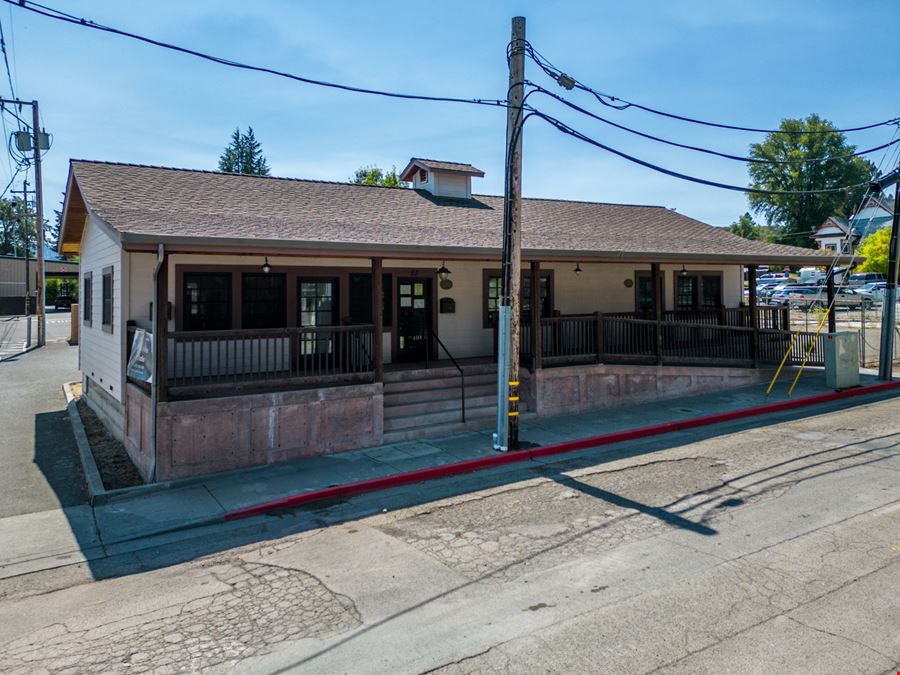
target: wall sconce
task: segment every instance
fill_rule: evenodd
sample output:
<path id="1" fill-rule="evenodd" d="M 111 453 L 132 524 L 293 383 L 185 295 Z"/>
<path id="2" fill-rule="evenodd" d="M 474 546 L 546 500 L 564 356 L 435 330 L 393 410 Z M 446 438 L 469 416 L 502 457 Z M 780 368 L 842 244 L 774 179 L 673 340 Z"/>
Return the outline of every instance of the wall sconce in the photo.
<path id="1" fill-rule="evenodd" d="M 441 288 L 445 290 L 449 290 L 453 286 L 453 282 L 449 279 L 451 272 L 446 266 L 444 261 L 442 261 L 442 265 L 437 271 L 437 275 L 439 279 L 439 284 Z"/>
<path id="2" fill-rule="evenodd" d="M 684 277 L 688 275 L 688 273 L 686 269 L 684 264 L 682 265 L 682 269 L 679 273 L 679 276 Z"/>
<path id="3" fill-rule="evenodd" d="M 264 264 L 262 265 L 262 269 L 264 273 L 268 274 L 271 270 L 271 266 L 266 255 Z"/>
<path id="4" fill-rule="evenodd" d="M 574 272 L 576 275 L 580 275 L 582 272 L 583 271 L 581 267 L 580 268 L 580 263 L 576 263 L 576 269 L 575 267 Z"/>

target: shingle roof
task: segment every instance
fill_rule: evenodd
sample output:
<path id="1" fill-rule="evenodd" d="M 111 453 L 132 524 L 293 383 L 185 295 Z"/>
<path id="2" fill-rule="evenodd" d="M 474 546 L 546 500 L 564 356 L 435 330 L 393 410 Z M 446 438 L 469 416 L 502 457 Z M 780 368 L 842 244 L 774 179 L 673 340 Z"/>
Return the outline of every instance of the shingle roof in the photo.
<path id="1" fill-rule="evenodd" d="M 354 248 L 378 247 L 395 249 L 447 251 L 451 249 L 494 255 L 501 249 L 502 197 L 475 195 L 471 200 L 443 198 L 418 190 L 307 180 L 261 177 L 204 171 L 72 160 L 70 180 L 67 207 L 63 235 L 71 245 L 80 238 L 80 225 L 69 222 L 68 203 L 81 204 L 121 234 L 124 242 L 191 241 L 212 245 L 243 241 L 261 244 Z M 585 259 L 726 259 L 753 262 L 830 263 L 830 258 L 810 249 L 746 240 L 663 207 L 528 198 L 522 201 L 523 247 L 526 254 L 583 255 Z M 72 206 L 72 221 L 83 216 L 83 210 Z"/>

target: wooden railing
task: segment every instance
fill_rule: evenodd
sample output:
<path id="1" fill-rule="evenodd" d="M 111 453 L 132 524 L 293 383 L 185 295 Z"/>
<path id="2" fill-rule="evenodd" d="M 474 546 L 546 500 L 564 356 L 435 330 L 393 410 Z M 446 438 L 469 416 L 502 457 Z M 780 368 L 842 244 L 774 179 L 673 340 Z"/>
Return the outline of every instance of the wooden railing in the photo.
<path id="1" fill-rule="evenodd" d="M 756 331 L 751 327 L 706 322 L 708 317 L 695 317 L 698 321 L 655 321 L 621 314 L 609 315 L 597 314 L 550 317 L 541 320 L 541 365 L 546 366 L 593 362 L 614 363 L 642 363 L 712 365 L 750 367 L 756 364 L 779 364 L 796 333 L 781 330 L 763 329 Z M 807 365 L 824 365 L 824 337 L 802 332 L 795 342 L 788 361 L 789 365 L 800 364 L 812 339 L 815 343 L 807 361 Z M 525 363 L 534 362 L 531 346 L 531 326 L 525 323 L 521 331 L 520 352 Z M 735 312 L 725 319 L 741 316 Z"/>
<path id="2" fill-rule="evenodd" d="M 247 389 L 261 386 L 276 387 L 282 384 L 330 384 L 371 380 L 374 374 L 373 346 L 374 326 L 370 325 L 278 328 L 257 330 L 179 331 L 168 334 L 168 355 L 169 389 L 173 394 L 198 392 L 217 389 Z"/>

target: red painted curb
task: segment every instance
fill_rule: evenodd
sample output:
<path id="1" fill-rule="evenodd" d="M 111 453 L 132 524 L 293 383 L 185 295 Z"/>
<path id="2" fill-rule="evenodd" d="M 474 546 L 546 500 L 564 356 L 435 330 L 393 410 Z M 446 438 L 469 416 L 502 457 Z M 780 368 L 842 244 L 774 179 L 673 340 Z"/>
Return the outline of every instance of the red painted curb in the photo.
<path id="1" fill-rule="evenodd" d="M 527 450 L 500 453 L 465 461 L 395 474 L 302 493 L 229 512 L 224 515 L 224 521 L 241 519 L 274 510 L 292 507 L 312 502 L 342 497 L 472 472 L 525 460 L 660 435 L 667 433 L 835 401 L 893 389 L 900 387 L 900 380 L 873 385 L 737 410 L 599 435 Z"/>

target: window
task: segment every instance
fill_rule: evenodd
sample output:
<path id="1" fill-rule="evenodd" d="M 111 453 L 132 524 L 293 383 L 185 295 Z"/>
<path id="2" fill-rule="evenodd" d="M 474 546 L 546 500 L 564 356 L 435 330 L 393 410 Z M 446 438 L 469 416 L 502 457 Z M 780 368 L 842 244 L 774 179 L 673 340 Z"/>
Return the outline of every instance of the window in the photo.
<path id="1" fill-rule="evenodd" d="M 423 183 L 427 182 L 428 178 L 428 174 L 426 170 L 422 169 L 420 169 L 419 174 L 419 180 L 422 184 Z"/>
<path id="2" fill-rule="evenodd" d="M 684 276 L 678 275 L 676 285 L 676 310 L 683 311 L 695 309 L 697 301 L 697 277 L 692 275 Z"/>
<path id="3" fill-rule="evenodd" d="M 372 310 L 372 275 L 363 273 L 350 273 L 349 278 L 349 302 L 348 313 L 350 322 L 356 324 L 369 324 L 373 323 Z M 384 273 L 382 282 L 383 290 L 383 307 L 382 320 L 385 327 L 392 325 L 392 311 L 393 307 L 392 298 L 392 276 L 388 273 Z"/>
<path id="4" fill-rule="evenodd" d="M 113 332 L 113 267 L 108 267 L 103 269 L 102 280 L 102 304 L 101 308 L 102 316 L 102 329 L 107 332 Z"/>
<path id="5" fill-rule="evenodd" d="M 701 308 L 706 309 L 718 309 L 722 304 L 722 280 L 721 276 L 715 275 L 702 275 L 701 280 Z"/>
<path id="6" fill-rule="evenodd" d="M 500 273 L 496 271 L 486 272 L 484 287 L 484 318 L 483 323 L 484 327 L 490 327 L 494 325 L 500 304 L 501 292 L 501 280 Z M 552 284 L 552 273 L 547 271 L 541 273 L 540 287 L 541 317 L 548 317 L 552 315 L 553 307 Z M 522 320 L 528 322 L 531 317 L 531 276 L 529 271 L 523 271 L 522 275 L 521 290 L 522 299 L 521 312 Z"/>
<path id="7" fill-rule="evenodd" d="M 338 280 L 326 278 L 307 278 L 298 280 L 299 308 L 298 315 L 300 326 L 311 327 L 332 326 L 338 324 Z M 300 351 L 301 355 L 326 354 L 331 353 L 333 348 L 333 341 L 331 332 L 322 333 L 301 333 L 300 344 Z"/>
<path id="8" fill-rule="evenodd" d="M 286 326 L 286 278 L 284 274 L 271 273 L 244 273 L 242 277 L 242 328 L 249 329 L 282 328 Z"/>
<path id="9" fill-rule="evenodd" d="M 676 286 L 675 308 L 679 311 L 687 311 L 699 309 L 716 309 L 722 306 L 722 277 L 720 273 L 690 273 L 685 275 L 675 272 Z"/>
<path id="10" fill-rule="evenodd" d="M 183 329 L 187 331 L 220 330 L 230 329 L 232 324 L 231 317 L 231 273 L 191 272 L 183 275 Z"/>
<path id="11" fill-rule="evenodd" d="M 82 320 L 84 325 L 90 326 L 92 321 L 92 295 L 93 291 L 92 284 L 92 273 L 90 271 L 84 275 L 83 288 Z"/>
<path id="12" fill-rule="evenodd" d="M 653 284 L 651 271 L 635 271 L 636 284 L 635 285 L 635 306 L 637 311 L 650 312 L 654 311 L 653 290 Z M 659 296 L 661 300 L 665 297 L 664 288 L 664 282 L 661 274 L 660 281 Z M 665 303 L 662 303 L 663 308 Z"/>

